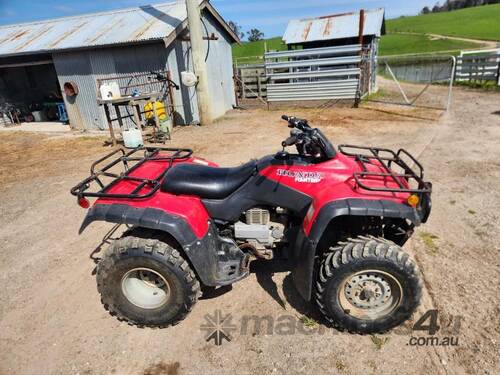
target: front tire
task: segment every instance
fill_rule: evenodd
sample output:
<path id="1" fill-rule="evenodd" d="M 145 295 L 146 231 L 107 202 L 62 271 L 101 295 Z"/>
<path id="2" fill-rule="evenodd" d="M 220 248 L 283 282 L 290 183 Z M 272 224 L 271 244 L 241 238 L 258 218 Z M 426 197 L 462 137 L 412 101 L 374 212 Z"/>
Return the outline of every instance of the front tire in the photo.
<path id="1" fill-rule="evenodd" d="M 138 326 L 157 327 L 164 327 L 175 324 L 186 317 L 197 301 L 200 291 L 200 285 L 193 271 L 187 262 L 175 248 L 158 239 L 148 239 L 131 236 L 126 236 L 112 243 L 97 266 L 97 287 L 101 296 L 101 300 L 106 310 L 119 319 Z"/>
<path id="2" fill-rule="evenodd" d="M 318 272 L 316 287 L 316 302 L 326 319 L 337 328 L 363 334 L 370 333 L 384 332 L 400 324 L 409 318 L 419 305 L 421 296 L 421 283 L 416 265 L 401 248 L 392 242 L 381 238 L 359 236 L 342 243 L 325 253 Z"/>

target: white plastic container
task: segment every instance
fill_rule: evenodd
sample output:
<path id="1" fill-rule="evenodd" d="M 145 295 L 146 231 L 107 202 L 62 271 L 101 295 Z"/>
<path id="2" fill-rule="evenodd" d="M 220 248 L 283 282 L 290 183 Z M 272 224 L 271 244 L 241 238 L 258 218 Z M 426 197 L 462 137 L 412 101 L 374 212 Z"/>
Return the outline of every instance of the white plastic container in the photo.
<path id="1" fill-rule="evenodd" d="M 141 130 L 134 128 L 131 129 L 123 130 L 122 135 L 125 147 L 130 148 L 134 148 L 144 145 L 143 141 L 142 134 Z"/>
<path id="2" fill-rule="evenodd" d="M 32 113 L 35 122 L 42 122 L 46 120 L 46 119 L 45 115 L 43 111 L 33 111 Z"/>
<path id="3" fill-rule="evenodd" d="M 101 99 L 106 100 L 116 99 L 121 98 L 120 88 L 118 83 L 114 81 L 113 82 L 109 82 L 101 85 L 100 87 Z"/>

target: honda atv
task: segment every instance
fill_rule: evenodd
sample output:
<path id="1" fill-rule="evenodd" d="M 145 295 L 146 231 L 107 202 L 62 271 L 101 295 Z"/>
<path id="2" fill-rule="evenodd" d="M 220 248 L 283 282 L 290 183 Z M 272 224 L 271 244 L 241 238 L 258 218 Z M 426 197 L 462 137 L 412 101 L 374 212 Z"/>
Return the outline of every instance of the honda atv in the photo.
<path id="1" fill-rule="evenodd" d="M 426 222 L 431 209 L 431 183 L 425 182 L 421 164 L 403 148 L 396 152 L 384 148 L 342 145 L 335 148 L 319 129 L 311 128 L 306 120 L 282 116 L 292 130 L 289 138 L 282 142 L 283 150 L 237 167 L 222 168 L 214 163 L 192 155 L 192 150 L 150 147 L 128 150 L 118 149 L 94 163 L 91 168 L 91 175 L 71 190 L 81 207 L 90 208 L 89 198 L 98 198 L 88 211 L 80 229 L 80 233 L 93 221 L 103 221 L 128 225 L 128 230 L 111 244 L 97 266 L 97 286 L 105 308 L 120 319 L 139 326 L 163 327 L 180 321 L 187 315 L 201 294 L 201 286 L 216 287 L 231 284 L 248 276 L 250 261 L 258 258 L 269 259 L 276 257 L 287 259 L 296 290 L 306 300 L 314 300 L 326 319 L 337 328 L 362 333 L 372 333 L 388 330 L 409 318 L 418 305 L 421 295 L 421 282 L 416 265 L 401 248 L 412 234 L 414 227 Z M 296 146 L 296 154 L 285 151 L 287 146 Z"/>

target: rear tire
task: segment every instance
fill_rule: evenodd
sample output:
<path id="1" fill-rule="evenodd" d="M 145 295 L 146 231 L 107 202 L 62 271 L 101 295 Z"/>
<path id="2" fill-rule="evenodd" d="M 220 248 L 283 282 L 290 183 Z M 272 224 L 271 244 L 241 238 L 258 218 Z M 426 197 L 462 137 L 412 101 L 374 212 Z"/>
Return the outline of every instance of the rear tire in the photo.
<path id="1" fill-rule="evenodd" d="M 400 247 L 392 242 L 382 238 L 366 237 L 360 236 L 342 243 L 325 253 L 319 269 L 316 286 L 316 302 L 326 319 L 335 327 L 362 334 L 384 332 L 400 324 L 409 318 L 419 305 L 421 296 L 421 283 L 416 265 Z"/>
<path id="2" fill-rule="evenodd" d="M 112 243 L 97 266 L 97 287 L 101 296 L 101 300 L 106 310 L 119 319 L 138 326 L 157 327 L 164 327 L 175 324 L 184 319 L 192 309 L 200 294 L 200 285 L 188 263 L 174 247 L 158 239 L 148 239 L 131 236 L 126 236 Z"/>

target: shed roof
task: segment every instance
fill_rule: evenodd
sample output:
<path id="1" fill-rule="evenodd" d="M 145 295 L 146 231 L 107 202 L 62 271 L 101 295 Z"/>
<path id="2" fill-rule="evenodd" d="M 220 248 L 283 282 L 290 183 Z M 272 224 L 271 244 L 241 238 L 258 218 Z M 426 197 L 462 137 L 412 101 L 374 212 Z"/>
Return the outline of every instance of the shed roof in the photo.
<path id="1" fill-rule="evenodd" d="M 339 39 L 357 37 L 359 33 L 360 12 L 347 13 L 330 15 L 313 18 L 289 20 L 283 39 L 286 44 L 304 43 L 308 42 Z M 365 11 L 364 24 L 364 35 L 373 35 L 378 37 L 385 32 L 384 8 L 378 8 Z"/>
<path id="2" fill-rule="evenodd" d="M 143 6 L 126 9 L 25 23 L 2 26 L 0 28 L 0 56 L 28 54 L 71 49 L 134 43 L 143 41 L 164 39 L 187 27 L 187 14 L 185 0 L 174 2 Z M 198 0 L 202 9 L 207 9 L 223 26 L 234 41 L 239 42 L 238 38 L 207 0 Z"/>

